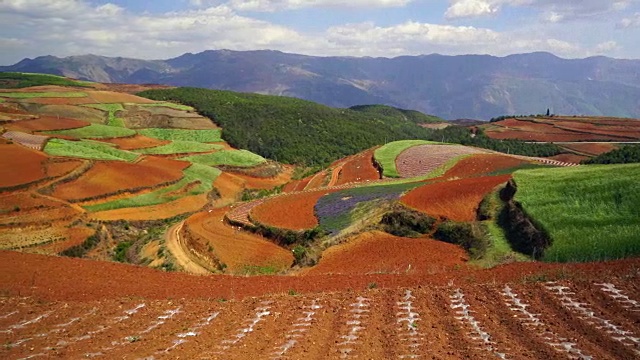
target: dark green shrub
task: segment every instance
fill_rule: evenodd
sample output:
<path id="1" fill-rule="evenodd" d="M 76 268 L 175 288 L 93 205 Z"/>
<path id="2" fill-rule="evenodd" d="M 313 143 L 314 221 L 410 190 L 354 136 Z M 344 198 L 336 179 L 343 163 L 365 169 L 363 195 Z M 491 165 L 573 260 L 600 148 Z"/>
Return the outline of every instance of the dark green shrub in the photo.
<path id="1" fill-rule="evenodd" d="M 478 259 L 484 256 L 489 245 L 485 229 L 478 223 L 465 223 L 450 221 L 444 221 L 439 226 L 433 236 L 435 239 L 449 243 L 458 245 L 465 249 L 470 255 L 472 259 Z"/>
<path id="2" fill-rule="evenodd" d="M 405 237 L 415 237 L 432 232 L 436 220 L 423 213 L 401 206 L 396 206 L 392 211 L 384 214 L 380 223 L 382 226 L 384 231 L 396 236 Z"/>

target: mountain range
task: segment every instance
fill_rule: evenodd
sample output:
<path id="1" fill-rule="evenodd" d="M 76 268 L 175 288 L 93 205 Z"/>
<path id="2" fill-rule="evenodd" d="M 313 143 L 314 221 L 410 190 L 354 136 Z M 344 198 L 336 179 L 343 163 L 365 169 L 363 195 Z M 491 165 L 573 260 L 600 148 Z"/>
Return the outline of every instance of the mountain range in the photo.
<path id="1" fill-rule="evenodd" d="M 510 114 L 539 114 L 549 109 L 554 113 L 568 115 L 599 115 L 629 117 L 640 117 L 640 60 L 625 60 L 602 57 L 592 57 L 584 59 L 563 59 L 552 54 L 539 52 L 498 57 L 483 55 L 444 56 L 438 54 L 389 58 L 355 57 L 315 57 L 268 50 L 250 51 L 210 50 L 195 54 L 189 53 L 167 60 L 146 60 L 90 55 L 63 57 L 46 56 L 23 60 L 13 65 L 0 67 L 0 71 L 40 72 L 105 83 L 154 83 L 297 97 L 336 107 L 346 107 L 365 104 L 382 104 L 417 110 L 449 119 L 483 119 Z"/>

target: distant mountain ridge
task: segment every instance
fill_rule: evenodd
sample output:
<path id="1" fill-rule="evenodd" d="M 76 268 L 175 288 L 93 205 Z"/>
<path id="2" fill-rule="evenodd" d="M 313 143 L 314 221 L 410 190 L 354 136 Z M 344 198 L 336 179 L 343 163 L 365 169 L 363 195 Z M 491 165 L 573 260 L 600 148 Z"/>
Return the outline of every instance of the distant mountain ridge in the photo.
<path id="1" fill-rule="evenodd" d="M 298 97 L 335 107 L 347 107 L 366 104 L 384 104 L 406 109 L 412 109 L 450 119 L 465 118 L 486 120 L 499 115 L 543 113 L 548 107 L 554 113 L 572 115 L 601 115 L 625 117 L 640 117 L 640 60 L 622 60 L 603 57 L 594 57 L 583 59 L 563 59 L 548 53 L 534 53 L 497 57 L 485 55 L 444 56 L 438 55 L 403 56 L 394 58 L 318 57 L 286 53 L 270 50 L 250 51 L 209 50 L 196 54 L 188 53 L 169 60 L 145 60 L 85 55 L 62 58 L 47 56 L 23 60 L 15 65 L 0 67 L 0 71 L 41 72 L 100 82 L 135 83 L 155 83 Z"/>

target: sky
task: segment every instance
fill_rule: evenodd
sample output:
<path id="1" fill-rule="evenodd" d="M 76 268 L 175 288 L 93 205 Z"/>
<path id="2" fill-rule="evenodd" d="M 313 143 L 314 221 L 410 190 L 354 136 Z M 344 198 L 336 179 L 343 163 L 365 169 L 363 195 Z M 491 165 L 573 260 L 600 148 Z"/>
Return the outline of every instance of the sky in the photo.
<path id="1" fill-rule="evenodd" d="M 188 52 L 195 53 L 214 49 L 248 50 L 267 49 L 318 56 L 356 56 L 389 57 L 437 53 L 447 55 L 476 54 L 505 55 L 538 51 L 547 51 L 565 58 L 579 58 L 601 55 L 618 58 L 640 59 L 640 0 L 303 0 L 0 0 L 0 65 L 9 65 L 26 58 L 48 55 L 61 57 L 88 54 L 146 59 L 168 59 Z"/>

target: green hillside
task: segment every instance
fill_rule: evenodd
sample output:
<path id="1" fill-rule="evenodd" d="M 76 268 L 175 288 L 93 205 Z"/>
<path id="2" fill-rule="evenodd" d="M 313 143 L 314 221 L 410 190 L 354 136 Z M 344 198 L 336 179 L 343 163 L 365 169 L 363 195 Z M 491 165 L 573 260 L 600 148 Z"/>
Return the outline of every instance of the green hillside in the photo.
<path id="1" fill-rule="evenodd" d="M 404 118 L 416 124 L 435 123 L 447 122 L 445 120 L 436 116 L 424 114 L 424 113 L 414 110 L 407 110 L 385 105 L 373 104 L 375 105 L 359 105 L 349 108 L 352 110 L 371 115 L 376 115 L 389 116 L 397 118 Z"/>
<path id="2" fill-rule="evenodd" d="M 624 165 L 600 165 L 564 168 L 521 170 L 514 173 L 514 178 L 517 185 L 515 200 L 521 203 L 523 210 L 549 234 L 553 242 L 545 252 L 543 259 L 547 261 L 599 261 L 626 257 L 640 254 L 640 243 L 638 235 L 640 231 L 640 184 L 637 180 L 640 175 L 640 164 L 628 164 Z"/>
<path id="3" fill-rule="evenodd" d="M 310 165 L 326 165 L 342 157 L 350 155 L 371 147 L 397 140 L 418 139 L 458 143 L 525 155 L 555 155 L 561 151 L 557 146 L 550 144 L 537 145 L 520 142 L 491 140 L 479 132 L 474 138 L 466 128 L 454 126 L 441 130 L 426 129 L 416 124 L 430 117 L 382 106 L 366 106 L 355 109 L 344 109 L 334 108 L 295 98 L 192 88 L 177 88 L 145 91 L 137 94 L 154 100 L 178 102 L 195 108 L 199 113 L 212 119 L 223 128 L 222 138 L 236 148 L 249 150 L 266 158 L 286 163 Z"/>
<path id="4" fill-rule="evenodd" d="M 0 72 L 0 88 L 4 89 L 21 88 L 44 85 L 72 86 L 81 87 L 86 87 L 90 86 L 91 82 L 73 80 L 63 77 L 54 75 L 31 73 L 3 72 Z"/>

